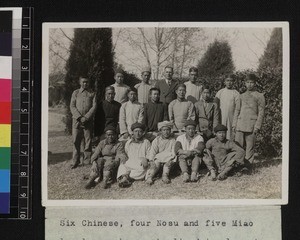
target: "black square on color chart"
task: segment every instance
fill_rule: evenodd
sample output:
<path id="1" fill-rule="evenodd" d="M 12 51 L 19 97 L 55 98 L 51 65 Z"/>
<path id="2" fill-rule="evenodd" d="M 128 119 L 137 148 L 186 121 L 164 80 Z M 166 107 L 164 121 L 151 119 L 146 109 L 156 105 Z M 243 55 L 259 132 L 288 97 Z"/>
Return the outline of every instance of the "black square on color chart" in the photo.
<path id="1" fill-rule="evenodd" d="M 99 0 L 83 1 L 76 0 L 71 3 L 55 0 L 44 1 L 24 0 L 11 0 L 0 3 L 0 7 L 24 6 L 34 6 L 35 17 L 34 22 L 34 56 L 35 60 L 34 109 L 34 135 L 33 212 L 33 218 L 29 221 L 8 221 L 0 220 L 0 232 L 1 240 L 15 240 L 20 239 L 43 240 L 45 232 L 44 222 L 45 220 L 44 209 L 41 205 L 41 135 L 41 88 L 42 22 L 110 22 L 133 21 L 236 21 L 289 21 L 290 25 L 290 105 L 291 110 L 290 121 L 290 143 L 289 204 L 282 207 L 282 240 L 300 239 L 299 223 L 300 219 L 300 173 L 299 130 L 300 115 L 298 110 L 300 101 L 298 97 L 300 89 L 300 17 L 300 0 L 283 0 L 279 1 L 237 0 L 230 1 L 218 0 L 213 1 L 199 0 L 177 1 L 166 0 L 162 1 L 142 0 L 137 1 L 127 0 L 118 1 L 114 0 L 110 1 Z"/>
<path id="2" fill-rule="evenodd" d="M 11 56 L 12 54 L 12 11 L 1 11 L 0 14 L 0 56 Z"/>

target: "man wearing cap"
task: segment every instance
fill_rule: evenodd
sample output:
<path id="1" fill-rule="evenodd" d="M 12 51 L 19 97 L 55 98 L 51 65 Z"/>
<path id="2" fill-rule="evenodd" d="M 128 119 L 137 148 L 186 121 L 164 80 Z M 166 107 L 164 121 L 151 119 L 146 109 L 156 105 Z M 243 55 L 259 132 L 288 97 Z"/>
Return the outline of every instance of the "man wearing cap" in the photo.
<path id="1" fill-rule="evenodd" d="M 138 97 L 138 101 L 142 104 L 144 104 L 148 103 L 149 99 L 149 90 L 150 90 L 152 86 L 149 83 L 149 82 L 151 75 L 151 68 L 149 67 L 145 67 L 144 69 L 143 67 L 142 74 L 141 72 L 142 79 L 141 83 L 135 85 L 134 88 L 138 89 L 137 90 Z"/>
<path id="2" fill-rule="evenodd" d="M 186 86 L 186 96 L 187 100 L 192 102 L 194 104 L 198 101 L 200 100 L 201 94 L 203 90 L 203 86 L 202 85 L 197 83 L 198 73 L 198 69 L 195 67 L 191 67 L 189 70 L 189 81 L 188 81 L 184 83 Z"/>
<path id="3" fill-rule="evenodd" d="M 214 128 L 215 133 L 216 137 L 209 140 L 206 144 L 206 150 L 207 154 L 206 157 L 212 159 L 216 164 L 218 168 L 218 173 L 217 179 L 222 180 L 226 179 L 230 171 L 236 168 L 244 165 L 245 151 L 234 142 L 234 141 L 226 139 L 227 127 L 223 125 L 219 125 Z"/>
<path id="4" fill-rule="evenodd" d="M 175 146 L 176 141 L 174 137 L 171 132 L 174 124 L 168 121 L 158 122 L 158 129 L 160 133 L 153 141 L 151 147 L 149 155 L 149 159 L 150 167 L 146 176 L 146 183 L 150 185 L 154 183 L 153 178 L 161 168 L 163 168 L 162 181 L 167 184 L 170 183 L 169 175 L 171 167 L 173 166 L 176 161 Z"/>
<path id="5" fill-rule="evenodd" d="M 219 116 L 220 115 L 219 108 L 217 104 L 218 103 L 214 103 L 212 98 L 211 97 L 211 91 L 209 87 L 204 85 L 202 94 L 201 99 L 197 102 L 195 104 L 196 117 L 198 118 L 198 123 L 200 132 L 202 132 L 205 139 L 206 140 L 207 140 L 213 136 L 213 129 L 220 123 Z"/>
<path id="6" fill-rule="evenodd" d="M 207 158 L 203 158 L 203 151 L 205 147 L 204 140 L 200 134 L 196 134 L 196 122 L 192 120 L 188 120 L 185 124 L 186 133 L 177 137 L 175 147 L 175 152 L 178 156 L 179 161 L 179 165 L 183 175 L 183 182 L 190 182 L 188 181 L 194 182 L 198 181 L 198 172 L 200 164 L 202 159 L 210 172 L 212 180 L 214 180 L 216 175 L 212 160 Z M 191 168 L 191 176 L 190 173 L 189 168 Z"/>
<path id="7" fill-rule="evenodd" d="M 160 101 L 160 90 L 157 88 L 151 88 L 150 91 L 150 101 L 146 104 L 144 106 L 144 118 L 143 123 L 145 124 L 146 128 L 147 135 L 157 135 L 158 129 L 158 123 L 164 121 L 168 120 L 168 108 L 166 104 L 161 102 Z"/>
<path id="8" fill-rule="evenodd" d="M 131 180 L 144 180 L 147 171 L 148 165 L 148 154 L 150 150 L 151 144 L 144 136 L 145 126 L 140 123 L 135 123 L 130 127 L 133 133 L 132 138 L 127 141 L 125 145 L 125 152 L 127 156 L 127 161 L 123 160 L 120 165 L 118 169 L 117 179 L 118 179 L 120 187 L 127 187 L 131 185 Z"/>
<path id="9" fill-rule="evenodd" d="M 164 70 L 164 79 L 162 80 L 157 81 L 155 85 L 156 88 L 160 89 L 161 94 L 160 96 L 160 100 L 168 105 L 172 100 L 176 99 L 176 95 L 175 91 L 178 84 L 179 84 L 178 81 L 173 80 L 172 78 L 173 74 L 173 67 L 169 66 L 166 66 Z"/>
<path id="10" fill-rule="evenodd" d="M 125 140 L 132 134 L 131 125 L 136 122 L 141 123 L 143 122 L 144 113 L 144 109 L 141 103 L 138 102 L 137 99 L 136 89 L 133 89 L 128 92 L 128 96 L 129 100 L 127 102 L 123 103 L 120 109 L 119 119 L 120 133 L 123 139 Z"/>
<path id="11" fill-rule="evenodd" d="M 226 126 L 227 126 L 228 129 L 227 134 L 227 139 L 231 139 L 234 140 L 233 124 L 233 120 L 234 116 L 236 113 L 236 108 L 239 103 L 240 94 L 237 90 L 233 89 L 233 79 L 231 76 L 227 76 L 224 82 L 225 83 L 225 87 L 218 91 L 216 95 L 216 99 L 219 105 L 221 112 L 221 123 Z"/>
<path id="12" fill-rule="evenodd" d="M 115 80 L 115 84 L 111 85 L 112 86 L 115 88 L 115 98 L 114 100 L 122 104 L 128 100 L 128 94 L 127 96 L 129 89 L 130 91 L 130 87 L 123 83 L 124 79 L 124 71 L 122 70 L 117 70 L 114 77 Z"/>
<path id="13" fill-rule="evenodd" d="M 187 120 L 195 120 L 195 111 L 194 104 L 186 99 L 185 97 L 186 91 L 186 85 L 184 84 L 178 84 L 176 89 L 177 99 L 174 100 L 169 104 L 168 109 L 169 115 L 169 119 L 173 124 L 174 122 L 174 130 L 181 131 L 184 129 L 184 125 Z"/>
<path id="14" fill-rule="evenodd" d="M 119 120 L 119 114 L 121 106 L 122 105 L 118 102 L 114 100 L 115 95 L 115 91 L 114 87 L 110 86 L 109 86 L 105 88 L 105 100 L 101 101 L 97 106 L 97 109 L 95 119 L 95 124 L 96 122 L 98 131 L 94 133 L 96 134 L 94 135 L 99 136 L 104 133 L 104 129 L 108 126 L 112 126 L 116 128 L 117 128 Z"/>
<path id="15" fill-rule="evenodd" d="M 253 163 L 254 159 L 254 152 L 255 142 L 256 136 L 260 129 L 262 124 L 264 115 L 265 107 L 265 98 L 263 94 L 255 91 L 256 78 L 255 74 L 248 74 L 246 80 L 245 84 L 247 89 L 245 93 L 241 94 L 240 99 L 234 119 L 233 128 L 236 133 L 235 139 L 246 151 L 246 155 L 245 159 L 251 163 Z"/>
<path id="16" fill-rule="evenodd" d="M 103 189 L 108 187 L 112 181 L 112 176 L 116 171 L 119 165 L 120 161 L 125 161 L 126 157 L 123 144 L 117 140 L 117 136 L 116 129 L 112 126 L 107 126 L 104 131 L 106 137 L 104 140 L 100 141 L 95 150 L 93 154 L 91 159 L 92 163 L 91 171 L 88 182 L 84 188 L 89 189 L 95 186 L 95 181 L 98 177 L 100 180 L 102 176 L 103 178 L 102 185 Z"/>
<path id="17" fill-rule="evenodd" d="M 79 79 L 81 87 L 73 92 L 70 103 L 70 110 L 72 114 L 72 134 L 74 147 L 73 148 L 73 160 L 72 169 L 76 168 L 80 163 L 80 150 L 82 139 L 84 138 L 85 145 L 84 146 L 84 164 L 89 164 L 92 150 L 92 146 L 91 144 L 93 124 L 93 118 L 96 108 L 96 100 L 95 93 L 89 89 L 89 80 L 84 77 L 80 77 Z"/>

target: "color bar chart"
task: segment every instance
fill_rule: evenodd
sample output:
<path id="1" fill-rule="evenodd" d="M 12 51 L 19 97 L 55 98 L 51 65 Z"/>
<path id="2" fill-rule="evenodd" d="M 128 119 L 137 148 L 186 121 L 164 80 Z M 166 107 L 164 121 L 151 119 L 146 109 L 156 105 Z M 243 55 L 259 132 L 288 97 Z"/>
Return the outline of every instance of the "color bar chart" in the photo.
<path id="1" fill-rule="evenodd" d="M 1 11 L 0 14 L 0 214 L 6 214 L 10 213 L 10 187 L 11 165 L 11 121 L 12 111 L 11 107 L 12 99 L 12 17 L 12 11 Z"/>

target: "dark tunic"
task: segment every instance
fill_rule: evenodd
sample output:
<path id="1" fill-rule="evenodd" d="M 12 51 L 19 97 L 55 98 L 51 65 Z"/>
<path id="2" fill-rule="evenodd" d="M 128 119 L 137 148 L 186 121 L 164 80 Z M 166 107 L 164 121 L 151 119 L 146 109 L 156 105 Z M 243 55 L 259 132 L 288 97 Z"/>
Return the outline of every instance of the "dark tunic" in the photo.
<path id="1" fill-rule="evenodd" d="M 163 121 L 168 120 L 168 109 L 167 105 L 161 102 L 155 103 L 154 104 L 151 100 L 150 102 L 144 105 L 144 123 L 146 127 L 146 131 L 151 132 L 158 131 L 158 127 L 157 126 L 158 122 L 162 122 Z"/>
<path id="2" fill-rule="evenodd" d="M 103 132 L 105 127 L 110 126 L 108 125 L 112 126 L 117 127 L 119 119 L 119 111 L 121 107 L 120 103 L 116 101 L 109 102 L 106 100 L 102 100 L 97 107 L 96 115 L 95 120 L 95 134 L 96 136 L 100 136 Z"/>

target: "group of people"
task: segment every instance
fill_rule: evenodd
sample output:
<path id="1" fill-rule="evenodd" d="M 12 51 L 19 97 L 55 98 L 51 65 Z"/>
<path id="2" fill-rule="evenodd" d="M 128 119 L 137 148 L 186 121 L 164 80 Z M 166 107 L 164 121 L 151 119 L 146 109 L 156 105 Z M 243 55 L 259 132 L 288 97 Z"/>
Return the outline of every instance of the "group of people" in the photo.
<path id="1" fill-rule="evenodd" d="M 225 180 L 229 173 L 234 171 L 238 174 L 249 170 L 254 160 L 254 149 L 256 136 L 261 127 L 265 108 L 265 100 L 263 95 L 255 90 L 256 78 L 254 74 L 248 74 L 245 83 L 247 91 L 242 94 L 233 89 L 233 78 L 229 76 L 225 79 L 225 88 L 218 91 L 214 98 L 209 87 L 198 82 L 198 69 L 194 67 L 189 68 L 189 81 L 181 83 L 173 79 L 173 68 L 168 66 L 164 70 L 164 79 L 157 81 L 153 87 L 149 82 L 151 75 L 151 68 L 142 69 L 142 82 L 131 88 L 124 83 L 124 74 L 121 70 L 115 73 L 115 84 L 106 87 L 104 100 L 97 104 L 95 94 L 89 87 L 89 80 L 83 77 L 79 78 L 81 87 L 73 92 L 70 105 L 70 109 L 73 117 L 73 140 L 74 148 L 72 170 L 80 165 L 80 149 L 82 140 L 84 139 L 84 164 L 92 164 L 91 171 L 85 188 L 90 189 L 99 182 L 106 188 L 116 179 L 120 187 L 129 187 L 134 180 L 144 180 L 147 184 L 152 185 L 162 169 L 162 182 L 170 183 L 170 173 L 175 165 L 179 165 L 182 175 L 183 182 L 197 182 L 199 178 L 199 168 L 202 163 L 206 166 L 211 180 Z M 103 135 L 93 154 L 91 140 L 93 132 L 93 117 L 96 111 L 102 118 L 100 129 Z"/>

